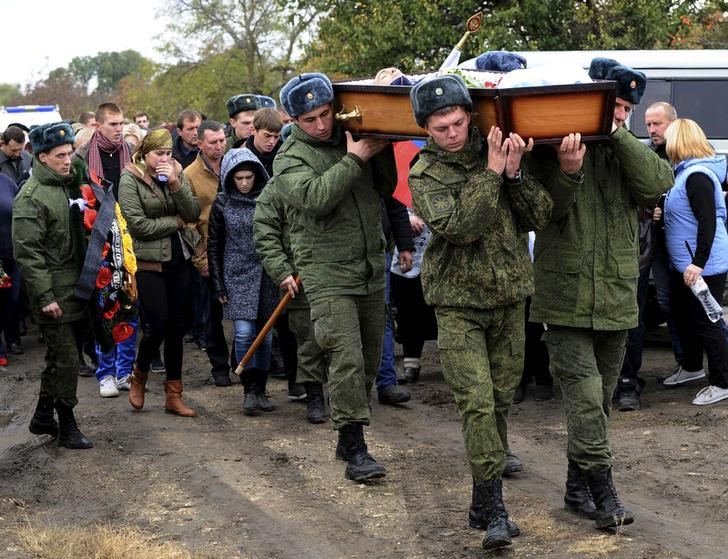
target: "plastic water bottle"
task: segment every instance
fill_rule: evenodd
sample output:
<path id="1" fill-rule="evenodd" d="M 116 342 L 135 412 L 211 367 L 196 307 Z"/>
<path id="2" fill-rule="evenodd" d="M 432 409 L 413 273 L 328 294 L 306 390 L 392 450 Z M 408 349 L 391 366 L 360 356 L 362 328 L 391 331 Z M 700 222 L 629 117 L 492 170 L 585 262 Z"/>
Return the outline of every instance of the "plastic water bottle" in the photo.
<path id="1" fill-rule="evenodd" d="M 710 321 L 714 323 L 721 319 L 723 315 L 723 311 L 722 308 L 711 294 L 707 285 L 702 277 L 698 277 L 697 281 L 689 287 L 693 293 L 698 299 L 703 307 Z"/>

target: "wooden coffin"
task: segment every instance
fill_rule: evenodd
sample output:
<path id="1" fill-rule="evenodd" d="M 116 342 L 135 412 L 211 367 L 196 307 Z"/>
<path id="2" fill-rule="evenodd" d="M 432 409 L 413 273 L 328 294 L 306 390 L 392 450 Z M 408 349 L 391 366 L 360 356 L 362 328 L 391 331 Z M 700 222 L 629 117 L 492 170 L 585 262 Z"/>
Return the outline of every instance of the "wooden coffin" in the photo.
<path id="1" fill-rule="evenodd" d="M 584 140 L 606 139 L 611 131 L 615 98 L 616 81 L 598 81 L 593 83 L 498 89 L 468 89 L 474 104 L 473 120 L 485 136 L 492 125 L 498 125 L 505 133 L 516 132 L 526 140 L 532 137 L 536 143 L 558 143 L 571 132 L 580 132 Z M 373 85 L 369 79 L 334 83 L 337 117 L 346 129 L 359 136 L 381 136 L 393 139 L 412 139 L 426 137 L 427 133 L 416 124 L 409 97 L 411 86 L 395 86 Z"/>

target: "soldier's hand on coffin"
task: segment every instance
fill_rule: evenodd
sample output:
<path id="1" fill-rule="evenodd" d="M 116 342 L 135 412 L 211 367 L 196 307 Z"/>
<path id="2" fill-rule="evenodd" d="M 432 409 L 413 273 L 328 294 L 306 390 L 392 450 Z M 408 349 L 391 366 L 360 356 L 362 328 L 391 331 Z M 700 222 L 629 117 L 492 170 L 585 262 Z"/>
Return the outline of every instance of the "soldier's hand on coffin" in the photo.
<path id="1" fill-rule="evenodd" d="M 557 148 L 557 155 L 560 167 L 563 172 L 568 175 L 577 175 L 581 169 L 583 163 L 583 159 L 586 151 L 586 144 L 582 143 L 580 133 L 571 133 L 563 139 L 561 144 Z"/>
<path id="2" fill-rule="evenodd" d="M 497 127 L 491 127 L 487 137 L 488 151 L 488 168 L 497 174 L 502 175 L 506 166 L 506 160 L 510 143 L 509 138 L 503 139 L 502 131 Z"/>
<path id="3" fill-rule="evenodd" d="M 58 303 L 55 301 L 45 306 L 40 310 L 47 316 L 51 318 L 57 319 L 61 317 L 63 313 Z"/>
<path id="4" fill-rule="evenodd" d="M 285 279 L 280 282 L 279 288 L 289 292 L 292 298 L 295 298 L 298 293 L 299 288 L 297 284 L 293 275 L 288 275 Z"/>
<path id="5" fill-rule="evenodd" d="M 349 131 L 345 131 L 347 143 L 347 152 L 355 155 L 365 162 L 369 160 L 373 156 L 385 148 L 390 142 L 389 140 L 381 138 L 363 138 L 357 141 L 355 141 Z"/>
<path id="6" fill-rule="evenodd" d="M 505 176 L 510 179 L 514 179 L 519 171 L 522 157 L 524 153 L 532 151 L 534 144 L 533 139 L 530 137 L 528 144 L 517 134 L 511 132 L 509 136 L 510 145 L 506 159 L 505 172 Z"/>

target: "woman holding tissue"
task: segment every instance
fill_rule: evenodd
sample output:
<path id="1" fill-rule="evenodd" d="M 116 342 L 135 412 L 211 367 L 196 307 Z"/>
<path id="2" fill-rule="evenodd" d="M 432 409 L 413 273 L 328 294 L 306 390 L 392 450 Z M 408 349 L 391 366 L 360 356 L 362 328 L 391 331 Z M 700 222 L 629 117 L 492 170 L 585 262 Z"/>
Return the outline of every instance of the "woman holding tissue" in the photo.
<path id="1" fill-rule="evenodd" d="M 708 386 L 699 391 L 692 403 L 698 405 L 712 404 L 728 398 L 728 342 L 722 330 L 721 319 L 709 317 L 696 294 L 707 287 L 715 300 L 720 304 L 728 270 L 728 233 L 726 229 L 726 206 L 721 184 L 726 179 L 726 157 L 716 154 L 699 125 L 690 119 L 676 119 L 665 131 L 666 153 L 675 167 L 675 184 L 668 193 L 664 208 L 666 239 L 672 267 L 670 281 L 672 312 L 683 344 L 684 358 L 683 367 L 663 382 L 668 386 L 705 377 L 702 362 L 704 349 L 708 359 Z"/>
<path id="2" fill-rule="evenodd" d="M 181 372 L 182 368 L 183 338 L 191 321 L 191 292 L 192 270 L 191 257 L 198 240 L 196 232 L 186 227 L 186 223 L 194 222 L 198 219 L 200 208 L 182 171 L 181 165 L 172 158 L 172 137 L 167 129 L 157 129 L 149 132 L 137 146 L 129 163 L 120 177 L 119 203 L 131 234 L 138 267 L 136 278 L 138 286 L 143 336 L 139 345 L 130 388 L 129 400 L 133 408 L 139 410 L 143 407 L 145 385 L 152 359 L 164 341 L 164 358 L 166 366 L 165 411 L 187 417 L 196 417 L 196 412 L 185 404 L 181 397 L 182 389 Z"/>

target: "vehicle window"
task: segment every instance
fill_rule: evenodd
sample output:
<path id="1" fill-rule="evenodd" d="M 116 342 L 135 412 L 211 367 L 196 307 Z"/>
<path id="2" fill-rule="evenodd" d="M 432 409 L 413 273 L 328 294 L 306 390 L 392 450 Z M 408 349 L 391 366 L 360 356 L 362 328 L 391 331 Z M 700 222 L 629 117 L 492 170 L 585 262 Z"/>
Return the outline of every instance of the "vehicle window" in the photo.
<path id="1" fill-rule="evenodd" d="M 695 120 L 703 129 L 709 139 L 720 138 L 728 138 L 728 93 L 728 80 L 701 80 L 679 81 L 675 80 L 673 84 L 673 105 L 677 108 L 678 116 Z"/>

